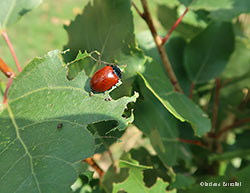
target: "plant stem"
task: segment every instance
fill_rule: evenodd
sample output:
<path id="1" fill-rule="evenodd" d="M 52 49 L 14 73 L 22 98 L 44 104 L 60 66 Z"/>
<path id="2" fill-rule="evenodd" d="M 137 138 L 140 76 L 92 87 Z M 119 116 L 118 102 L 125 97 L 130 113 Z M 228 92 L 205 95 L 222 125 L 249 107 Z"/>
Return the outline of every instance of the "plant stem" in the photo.
<path id="1" fill-rule="evenodd" d="M 215 96 L 213 108 L 212 119 L 212 127 L 211 132 L 215 132 L 216 124 L 217 120 L 217 116 L 219 103 L 219 96 L 221 87 L 220 80 L 221 79 L 217 78 L 216 79 L 215 85 L 216 83 L 215 92 Z"/>
<path id="2" fill-rule="evenodd" d="M 3 104 L 6 104 L 7 102 L 7 97 L 8 91 L 13 81 L 14 77 L 15 76 L 11 76 L 8 80 L 8 82 L 4 93 L 4 97 Z"/>
<path id="3" fill-rule="evenodd" d="M 12 83 L 15 76 L 16 76 L 14 72 L 2 59 L 1 57 L 0 60 L 0 69 L 8 78 L 8 82 L 4 93 L 4 97 L 3 104 L 6 104 L 7 102 L 7 97 L 8 91 Z"/>
<path id="4" fill-rule="evenodd" d="M 207 148 L 207 146 L 200 141 L 194 140 L 192 140 L 179 138 L 177 140 L 183 143 L 190 144 L 198 146 L 205 148 Z"/>
<path id="5" fill-rule="evenodd" d="M 82 160 L 87 163 L 94 169 L 95 169 L 95 171 L 99 174 L 100 180 L 101 183 L 102 181 L 102 177 L 103 179 L 104 172 L 96 162 L 93 158 L 89 157 L 89 158 L 84 159 L 86 160 Z"/>
<path id="6" fill-rule="evenodd" d="M 165 50 L 164 44 L 163 46 L 162 42 L 161 37 L 158 35 L 152 19 L 149 9 L 148 4 L 146 0 L 141 0 L 142 5 L 144 10 L 143 14 L 140 14 L 140 11 L 139 13 L 145 21 L 147 24 L 150 30 L 154 40 L 159 53 L 162 61 L 164 65 L 165 69 L 172 84 L 177 92 L 183 93 L 183 92 L 181 88 L 174 72 L 171 65 Z M 138 7 L 137 9 L 136 8 L 137 12 L 139 11 Z"/>
<path id="7" fill-rule="evenodd" d="M 246 118 L 238 121 L 236 121 L 232 124 L 223 128 L 217 133 L 215 137 L 218 138 L 224 133 L 232 129 L 236 129 L 235 128 L 246 123 L 249 123 L 250 122 L 250 118 Z"/>
<path id="8" fill-rule="evenodd" d="M 190 7 L 186 7 L 186 8 L 183 14 L 179 17 L 175 23 L 171 28 L 164 38 L 162 40 L 162 44 L 165 44 L 169 38 L 172 33 L 180 23 L 187 12 L 188 12 L 189 8 Z"/>
<path id="9" fill-rule="evenodd" d="M 144 18 L 144 19 L 146 22 L 151 32 L 155 42 L 157 46 L 162 44 L 162 41 L 160 37 L 157 33 L 157 31 L 154 25 L 151 14 L 150 15 L 150 11 L 148 5 L 147 0 L 141 0 L 142 6 L 143 6 L 144 14 L 143 12 Z"/>
<path id="10" fill-rule="evenodd" d="M 14 49 L 10 40 L 5 30 L 2 31 L 2 36 L 3 36 L 10 50 L 12 55 L 17 67 L 19 72 L 23 71 L 22 70 L 22 69 L 15 53 Z"/>
<path id="11" fill-rule="evenodd" d="M 189 97 L 191 99 L 192 99 L 193 93 L 193 91 L 195 87 L 195 83 L 193 81 L 190 88 Z"/>
<path id="12" fill-rule="evenodd" d="M 145 20 L 145 16 L 144 13 L 142 13 L 133 1 L 131 1 L 132 5 L 140 16 Z"/>
<path id="13" fill-rule="evenodd" d="M 13 70 L 1 59 L 3 58 L 0 58 L 0 70 L 9 78 L 14 75 L 15 77 L 15 74 Z"/>

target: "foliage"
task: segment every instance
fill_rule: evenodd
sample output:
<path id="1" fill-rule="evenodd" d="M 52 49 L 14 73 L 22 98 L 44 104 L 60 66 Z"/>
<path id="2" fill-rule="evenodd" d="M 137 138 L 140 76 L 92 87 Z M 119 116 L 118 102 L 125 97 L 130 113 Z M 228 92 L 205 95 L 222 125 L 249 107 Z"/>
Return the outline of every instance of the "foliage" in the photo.
<path id="1" fill-rule="evenodd" d="M 248 142 L 250 125 L 250 29 L 249 25 L 250 13 L 250 0 L 159 0 L 151 1 L 141 0 L 142 6 L 139 1 L 111 0 L 94 0 L 56 3 L 46 0 L 42 4 L 41 0 L 0 0 L 0 31 L 2 35 L 10 31 L 11 39 L 16 42 L 17 54 L 23 63 L 36 55 L 41 55 L 46 49 L 48 53 L 41 57 L 36 57 L 25 65 L 21 72 L 8 79 L 1 75 L 0 80 L 0 100 L 5 102 L 0 104 L 0 192 L 18 193 L 37 192 L 42 193 L 95 192 L 106 193 L 126 192 L 130 193 L 177 192 L 249 192 L 250 146 Z M 103 93 L 91 93 L 90 80 L 95 71 L 111 63 L 119 66 L 122 71 L 121 84 Z M 0 56 L 11 68 L 15 68 L 10 56 L 3 51 Z M 222 183 L 241 183 L 241 187 L 226 188 Z M 205 187 L 202 182 L 221 183 L 220 187 Z M 16 35 L 19 30 L 28 34 L 27 40 Z M 99 175 L 99 179 L 88 167 L 89 163 Z M 93 157 L 94 164 L 87 161 L 88 157 Z M 6 75 L 5 68 L 1 64 L 0 68 Z M 40 8 L 28 13 L 40 4 Z M 8 49 L 1 44 L 0 50 Z M 158 36 L 167 37 L 166 42 Z M 177 92 L 177 83 L 182 90 Z M 105 155 L 109 155 L 110 159 L 105 160 Z M 22 21 L 13 26 L 23 16 Z M 176 83 L 172 74 L 177 77 Z M 148 6 L 151 12 L 147 13 Z M 55 24 L 50 26 L 49 21 Z M 134 132 L 131 136 L 129 130 Z"/>

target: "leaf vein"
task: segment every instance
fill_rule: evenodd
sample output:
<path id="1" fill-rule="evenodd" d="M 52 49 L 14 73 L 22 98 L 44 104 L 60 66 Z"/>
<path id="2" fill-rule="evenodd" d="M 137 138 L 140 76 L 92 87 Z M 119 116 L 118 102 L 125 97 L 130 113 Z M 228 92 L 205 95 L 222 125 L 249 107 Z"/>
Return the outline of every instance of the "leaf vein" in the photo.
<path id="1" fill-rule="evenodd" d="M 63 86 L 65 87 L 61 86 L 61 87 L 59 86 L 57 87 L 45 87 L 34 90 L 33 90 L 22 95 L 16 98 L 12 99 L 9 100 L 9 104 L 10 103 L 14 102 L 18 100 L 34 93 L 39 92 L 45 90 L 53 90 L 68 89 L 76 90 L 80 91 L 85 92 L 82 88 L 77 88 L 69 86 Z M 86 94 L 85 99 L 87 96 Z"/>
<path id="2" fill-rule="evenodd" d="M 1 175 L 0 181 L 6 176 L 17 163 L 25 157 L 27 153 L 24 154 L 17 159 L 6 171 L 2 176 Z"/>
<path id="3" fill-rule="evenodd" d="M 35 181 L 35 183 L 37 187 L 39 193 L 41 193 L 41 191 L 36 175 L 34 171 L 33 160 L 33 159 L 29 151 L 28 150 L 27 146 L 25 144 L 20 135 L 18 126 L 15 119 L 14 115 L 9 105 L 7 105 L 7 109 L 9 113 L 10 117 L 15 128 L 16 134 L 18 139 L 22 145 L 24 149 L 30 160 L 30 164 L 31 170 L 32 175 Z"/>

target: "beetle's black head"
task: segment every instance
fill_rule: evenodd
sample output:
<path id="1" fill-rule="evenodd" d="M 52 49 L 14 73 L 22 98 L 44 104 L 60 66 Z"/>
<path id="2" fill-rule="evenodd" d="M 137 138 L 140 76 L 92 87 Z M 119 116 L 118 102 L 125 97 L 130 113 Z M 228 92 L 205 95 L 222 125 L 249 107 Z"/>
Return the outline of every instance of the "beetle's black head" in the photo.
<path id="1" fill-rule="evenodd" d="M 111 65 L 112 68 L 114 72 L 117 76 L 120 80 L 121 78 L 121 71 L 119 67 L 115 65 Z"/>

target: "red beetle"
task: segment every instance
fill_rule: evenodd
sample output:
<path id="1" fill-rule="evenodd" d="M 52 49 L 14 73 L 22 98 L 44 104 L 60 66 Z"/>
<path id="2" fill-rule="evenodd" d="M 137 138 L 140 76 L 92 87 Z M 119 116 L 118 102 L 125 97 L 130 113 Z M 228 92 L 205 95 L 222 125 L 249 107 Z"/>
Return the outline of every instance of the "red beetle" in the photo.
<path id="1" fill-rule="evenodd" d="M 91 89 L 95 92 L 104 92 L 110 89 L 118 83 L 118 82 L 121 78 L 121 71 L 118 66 L 112 65 L 108 65 L 104 67 L 96 72 L 95 73 L 91 79 L 90 82 Z"/>

